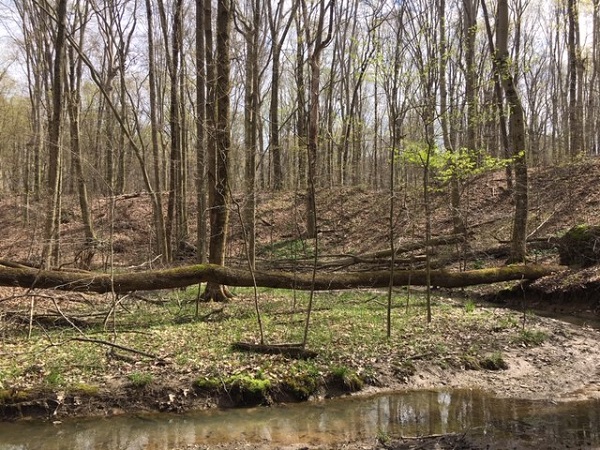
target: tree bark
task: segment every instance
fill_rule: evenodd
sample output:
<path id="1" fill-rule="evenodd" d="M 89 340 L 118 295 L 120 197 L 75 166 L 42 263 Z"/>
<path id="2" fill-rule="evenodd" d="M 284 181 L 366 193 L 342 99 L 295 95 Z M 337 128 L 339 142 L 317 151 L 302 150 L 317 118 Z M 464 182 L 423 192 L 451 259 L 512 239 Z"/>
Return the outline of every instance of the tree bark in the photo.
<path id="1" fill-rule="evenodd" d="M 569 129 L 569 153 L 572 159 L 576 158 L 583 150 L 583 135 L 582 118 L 580 112 L 580 106 L 581 98 L 579 91 L 582 80 L 580 76 L 581 56 L 581 50 L 579 44 L 579 20 L 577 0 L 568 0 L 567 8 L 568 22 L 568 58 L 569 80 L 569 105 L 568 109 Z"/>
<path id="2" fill-rule="evenodd" d="M 151 142 L 153 161 L 152 167 L 154 180 L 155 192 L 152 196 L 154 223 L 156 230 L 156 241 L 158 253 L 162 255 L 162 260 L 168 263 L 171 259 L 171 248 L 167 238 L 163 213 L 161 173 L 161 149 L 159 141 L 159 128 L 158 117 L 156 71 L 155 60 L 155 48 L 153 35 L 154 31 L 153 20 L 152 4 L 151 0 L 146 0 L 147 27 L 148 27 L 147 37 L 148 53 L 148 72 L 150 119 Z"/>
<path id="3" fill-rule="evenodd" d="M 211 235 L 209 246 L 209 263 L 223 265 L 225 258 L 226 243 L 229 220 L 229 157 L 231 144 L 230 103 L 230 51 L 231 5 L 230 0 L 219 0 L 217 12 L 216 53 L 216 113 L 215 146 L 211 149 L 213 156 L 210 162 L 209 173 L 211 209 L 210 213 Z M 204 300 L 224 301 L 231 296 L 221 283 L 216 283 L 212 280 L 207 283 L 203 296 Z"/>
<path id="4" fill-rule="evenodd" d="M 205 49 L 205 33 L 204 2 L 209 0 L 196 0 L 195 4 L 196 16 L 196 101 L 196 128 L 197 132 L 196 149 L 196 197 L 197 219 L 197 233 L 196 237 L 197 245 L 197 259 L 198 263 L 206 263 L 206 241 L 207 229 L 206 218 L 207 202 L 206 189 L 207 185 L 206 176 L 206 130 L 205 126 L 206 118 L 206 89 L 207 83 Z"/>
<path id="5" fill-rule="evenodd" d="M 220 265 L 212 264 L 186 266 L 161 270 L 111 274 L 46 270 L 28 267 L 2 260 L 0 264 L 0 285 L 4 286 L 86 292 L 104 293 L 114 291 L 115 293 L 180 288 L 206 282 L 221 285 L 248 287 L 255 286 L 285 289 L 316 290 L 327 290 L 386 287 L 390 284 L 390 274 L 388 270 L 367 272 L 317 274 L 313 281 L 313 274 L 300 274 L 292 272 L 257 272 L 228 268 Z M 499 267 L 461 272 L 451 272 L 444 270 L 430 270 L 431 285 L 450 288 L 517 280 L 534 280 L 564 269 L 560 266 L 528 265 L 511 265 Z M 413 285 L 427 285 L 427 275 L 425 270 L 395 271 L 393 280 L 394 286 Z"/>
<path id="6" fill-rule="evenodd" d="M 528 184 L 526 138 L 523 106 L 519 95 L 510 63 L 508 48 L 508 39 L 509 25 L 507 0 L 499 0 L 497 6 L 496 29 L 496 52 L 493 56 L 495 69 L 500 76 L 509 109 L 509 134 L 513 148 L 513 159 L 515 171 L 515 187 L 514 191 L 515 211 L 513 223 L 511 251 L 508 262 L 523 262 L 526 257 L 526 245 L 528 214 Z M 486 17 L 487 12 L 484 0 L 481 1 Z"/>
<path id="7" fill-rule="evenodd" d="M 270 0 L 266 4 L 268 15 L 267 15 L 272 42 L 272 63 L 271 86 L 271 93 L 269 114 L 270 124 L 269 131 L 273 170 L 273 180 L 272 185 L 274 190 L 281 190 L 283 187 L 283 169 L 280 139 L 279 101 L 280 91 L 281 57 L 282 49 L 292 22 L 295 17 L 298 1 L 294 1 L 291 9 L 280 36 L 279 31 L 283 17 L 283 0 L 279 0 L 275 11 L 274 12 Z"/>
<path id="8" fill-rule="evenodd" d="M 63 74 L 66 51 L 67 0 L 59 0 L 57 7 L 56 17 L 57 25 L 57 31 L 55 41 L 55 51 L 52 72 L 52 103 L 51 118 L 48 131 L 48 152 L 49 156 L 48 169 L 48 197 L 45 228 L 45 240 L 42 257 L 45 267 L 59 264 L 59 251 L 61 196 L 62 172 L 61 131 L 64 85 Z"/>
<path id="9" fill-rule="evenodd" d="M 88 198 L 87 187 L 84 174 L 83 159 L 80 137 L 81 84 L 82 76 L 82 63 L 81 58 L 76 58 L 74 50 L 71 46 L 68 50 L 69 60 L 67 112 L 69 116 L 69 123 L 71 150 L 82 220 L 84 231 L 85 241 L 78 258 L 79 265 L 82 269 L 89 270 L 96 251 L 97 240 L 94 229 L 91 210 Z M 87 7 L 78 9 L 77 24 L 80 31 L 79 40 L 81 46 L 84 39 L 87 17 Z"/>

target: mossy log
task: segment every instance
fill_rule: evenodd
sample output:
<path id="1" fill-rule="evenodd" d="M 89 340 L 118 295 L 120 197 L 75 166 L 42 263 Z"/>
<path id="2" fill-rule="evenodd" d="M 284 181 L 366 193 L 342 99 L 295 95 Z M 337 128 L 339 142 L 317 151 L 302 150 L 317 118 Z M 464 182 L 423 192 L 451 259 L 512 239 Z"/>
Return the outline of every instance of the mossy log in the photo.
<path id="1" fill-rule="evenodd" d="M 600 226 L 595 226 L 582 224 L 575 226 L 570 229 L 559 239 L 558 244 L 560 259 L 560 264 L 587 267 L 600 263 Z"/>
<path id="2" fill-rule="evenodd" d="M 356 288 L 385 287 L 389 285 L 389 271 L 317 274 L 314 281 L 310 275 L 287 272 L 257 272 L 253 274 L 246 270 L 235 269 L 211 264 L 201 264 L 167 269 L 115 274 L 45 270 L 26 267 L 11 267 L 7 265 L 0 265 L 0 285 L 30 288 L 57 289 L 71 291 L 104 293 L 109 292 L 122 293 L 141 291 L 181 288 L 204 282 L 213 282 L 230 286 L 249 287 L 255 285 L 261 287 L 307 290 L 313 288 L 317 290 L 349 289 Z M 431 270 L 431 285 L 442 287 L 459 287 L 522 279 L 533 280 L 556 272 L 561 267 L 537 265 L 511 265 L 501 267 L 459 272 L 440 270 Z M 394 272 L 394 285 L 426 285 L 426 270 L 407 270 Z"/>

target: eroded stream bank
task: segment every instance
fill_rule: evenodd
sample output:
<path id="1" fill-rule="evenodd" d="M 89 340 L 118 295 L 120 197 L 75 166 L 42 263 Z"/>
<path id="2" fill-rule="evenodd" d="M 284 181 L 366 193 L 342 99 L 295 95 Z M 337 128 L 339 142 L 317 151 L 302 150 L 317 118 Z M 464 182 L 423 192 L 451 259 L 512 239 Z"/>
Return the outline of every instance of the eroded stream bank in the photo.
<path id="1" fill-rule="evenodd" d="M 417 436 L 452 433 L 465 433 L 469 441 L 481 448 L 556 448 L 591 448 L 600 447 L 600 400 L 592 400 L 558 403 L 496 397 L 479 390 L 424 390 L 342 398 L 298 404 L 246 409 L 212 410 L 179 415 L 169 414 L 72 420 L 56 423 L 33 421 L 0 424 L 0 449 L 49 450 L 93 449 L 98 450 L 151 450 L 231 448 L 377 448 L 378 442 L 385 442 L 392 436 Z M 361 447 L 348 447 L 361 442 Z"/>

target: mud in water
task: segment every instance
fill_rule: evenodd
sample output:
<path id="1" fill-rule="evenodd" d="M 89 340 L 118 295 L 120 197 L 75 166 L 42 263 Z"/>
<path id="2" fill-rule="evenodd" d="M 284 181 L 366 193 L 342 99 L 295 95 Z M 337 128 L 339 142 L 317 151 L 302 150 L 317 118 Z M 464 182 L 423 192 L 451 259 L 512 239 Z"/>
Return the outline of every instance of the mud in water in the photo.
<path id="1" fill-rule="evenodd" d="M 333 448 L 356 442 L 370 443 L 374 449 L 378 441 L 388 442 L 389 448 L 394 448 L 394 438 L 401 436 L 424 436 L 453 433 L 463 434 L 480 448 L 600 448 L 600 400 L 558 403 L 497 398 L 478 390 L 450 390 L 445 391 L 415 391 L 365 397 L 352 397 L 267 408 L 216 410 L 180 415 L 168 414 L 67 421 L 60 423 L 37 422 L 0 423 L 0 450 L 23 450 L 44 449 L 51 450 L 84 449 L 107 450 L 163 450 L 181 448 Z"/>

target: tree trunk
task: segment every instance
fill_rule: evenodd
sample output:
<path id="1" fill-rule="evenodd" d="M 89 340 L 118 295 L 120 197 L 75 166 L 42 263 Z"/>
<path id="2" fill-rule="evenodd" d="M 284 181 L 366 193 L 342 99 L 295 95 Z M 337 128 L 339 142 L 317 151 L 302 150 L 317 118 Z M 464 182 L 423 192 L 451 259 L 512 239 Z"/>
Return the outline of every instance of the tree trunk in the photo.
<path id="1" fill-rule="evenodd" d="M 305 55 L 304 28 L 301 20 L 297 17 L 296 26 L 298 30 L 298 36 L 296 48 L 296 58 L 295 77 L 297 97 L 296 128 L 298 155 L 298 174 L 296 186 L 300 189 L 306 188 L 307 144 L 306 140 L 307 132 L 307 108 L 305 78 Z"/>
<path id="2" fill-rule="evenodd" d="M 318 24 L 315 33 L 313 50 L 309 58 L 310 76 L 310 84 L 309 93 L 310 97 L 308 121 L 307 149 L 308 159 L 308 191 L 306 196 L 307 202 L 307 221 L 306 226 L 308 238 L 315 238 L 317 234 L 316 205 L 315 192 L 319 136 L 319 103 L 320 85 L 321 55 L 323 50 L 329 45 L 332 36 L 333 16 L 333 0 L 326 5 L 321 2 L 318 20 Z M 304 22 L 307 42 L 311 41 L 309 20 L 305 0 L 303 0 Z M 329 25 L 326 37 L 323 37 L 325 16 L 329 9 Z"/>
<path id="3" fill-rule="evenodd" d="M 440 113 L 440 122 L 442 130 L 442 134 L 445 150 L 453 154 L 456 150 L 455 146 L 450 137 L 448 120 L 449 112 L 447 104 L 447 79 L 446 74 L 448 57 L 447 52 L 446 25 L 446 13 L 445 0 L 439 0 L 439 27 L 440 31 L 439 42 L 439 64 L 440 68 L 439 79 Z M 466 229 L 462 216 L 460 204 L 460 189 L 456 165 L 454 158 L 451 158 L 449 163 L 451 172 L 449 183 L 450 191 L 450 206 L 453 223 L 454 233 L 464 233 Z M 467 62 L 466 88 L 473 90 L 473 83 L 468 83 L 469 78 L 468 74 L 472 67 L 472 62 L 466 57 Z M 467 128 L 467 148 L 475 149 L 468 145 L 474 145 L 474 138 L 469 144 L 471 127 L 468 123 Z M 467 121 L 469 121 L 469 112 L 471 108 L 469 104 L 469 94 L 467 91 Z M 465 11 L 465 22 L 467 22 L 467 11 Z M 468 44 L 465 52 L 468 56 Z"/>
<path id="4" fill-rule="evenodd" d="M 196 128 L 197 132 L 196 151 L 196 193 L 197 227 L 196 245 L 197 249 L 197 260 L 200 264 L 206 262 L 206 237 L 207 233 L 206 216 L 207 205 L 206 194 L 207 183 L 206 182 L 206 130 L 205 126 L 206 114 L 206 93 L 207 79 L 206 74 L 204 12 L 204 2 L 210 0 L 196 0 L 196 104 Z"/>
<path id="5" fill-rule="evenodd" d="M 256 159 L 258 148 L 260 101 L 259 93 L 260 85 L 259 55 L 260 11 L 260 2 L 254 0 L 251 5 L 252 13 L 251 25 L 246 25 L 242 32 L 246 41 L 245 88 L 244 131 L 244 141 L 246 149 L 245 156 L 245 199 L 243 214 L 246 250 L 249 264 L 253 269 L 255 264 L 256 230 Z"/>
<path id="6" fill-rule="evenodd" d="M 69 115 L 71 151 L 77 189 L 84 231 L 85 240 L 81 251 L 78 257 L 79 266 L 83 269 L 89 270 L 96 250 L 96 238 L 93 225 L 91 210 L 88 199 L 87 188 L 83 168 L 83 160 L 80 139 L 80 122 L 81 94 L 80 94 L 82 74 L 82 63 L 81 58 L 76 58 L 73 48 L 69 48 L 69 91 L 67 109 Z M 82 44 L 85 31 L 85 24 L 87 20 L 87 8 L 82 17 L 78 17 L 78 25 L 80 32 L 80 45 Z M 79 7 L 77 11 L 83 11 Z"/>
<path id="7" fill-rule="evenodd" d="M 151 0 L 146 0 L 146 7 L 148 32 L 147 36 L 149 61 L 148 66 L 149 95 L 150 117 L 151 142 L 153 161 L 153 173 L 155 192 L 153 196 L 153 212 L 156 231 L 156 238 L 157 250 L 165 263 L 171 261 L 171 248 L 167 238 L 163 212 L 161 172 L 161 149 L 159 141 L 159 131 L 157 108 L 157 96 L 154 42 L 153 35 L 154 31 L 152 5 Z"/>
<path id="8" fill-rule="evenodd" d="M 271 0 L 266 1 L 269 25 L 272 42 L 272 62 L 270 103 L 269 116 L 270 124 L 269 131 L 273 170 L 273 180 L 272 185 L 274 190 L 281 190 L 283 187 L 283 168 L 280 139 L 279 100 L 280 92 L 281 54 L 283 45 L 295 16 L 296 11 L 299 0 L 294 0 L 293 5 L 282 32 L 279 35 L 279 29 L 281 25 L 284 1 L 279 0 L 278 5 L 275 11 L 272 11 Z"/>
<path id="9" fill-rule="evenodd" d="M 109 274 L 43 270 L 24 266 L 6 261 L 0 261 L 0 285 L 16 287 L 102 293 L 113 292 L 121 294 L 126 292 L 180 288 L 204 282 L 213 285 L 228 285 L 244 287 L 256 286 L 285 289 L 324 290 L 388 287 L 390 282 L 390 271 L 318 274 L 314 277 L 310 274 L 299 274 L 295 272 L 253 272 L 228 268 L 220 265 L 208 264 L 139 272 Z M 431 270 L 429 276 L 432 286 L 452 288 L 517 280 L 533 280 L 565 269 L 559 266 L 527 265 L 513 265 L 460 272 L 451 272 L 444 270 Z M 412 271 L 395 271 L 393 279 L 394 286 L 415 285 L 427 285 L 427 270 L 414 270 Z"/>
<path id="10" fill-rule="evenodd" d="M 216 114 L 215 145 L 213 149 L 213 156 L 214 166 L 209 167 L 209 175 L 213 170 L 213 176 L 209 177 L 212 203 L 210 212 L 211 234 L 209 245 L 209 263 L 223 265 L 225 260 L 226 241 L 229 222 L 229 158 L 231 143 L 230 116 L 230 48 L 231 4 L 229 0 L 219 0 L 217 12 L 216 57 Z M 231 296 L 221 283 L 211 281 L 207 283 L 203 297 L 207 301 L 224 301 Z"/>
<path id="11" fill-rule="evenodd" d="M 64 88 L 63 75 L 65 56 L 67 4 L 67 0 L 59 0 L 56 13 L 57 27 L 54 58 L 52 70 L 52 107 L 48 133 L 48 149 L 49 153 L 48 176 L 48 200 L 46 213 L 45 240 L 42 256 L 44 267 L 48 268 L 59 263 L 59 246 L 60 224 L 62 169 L 61 146 L 61 126 Z"/>
<path id="12" fill-rule="evenodd" d="M 512 233 L 511 253 L 508 262 L 520 262 L 526 259 L 526 245 L 528 214 L 528 185 L 526 139 L 524 116 L 524 112 L 511 69 L 508 48 L 508 37 L 509 25 L 507 0 L 499 0 L 497 6 L 496 29 L 496 38 L 497 46 L 494 58 L 495 67 L 501 79 L 509 109 L 509 134 L 513 148 L 513 159 L 515 171 L 515 187 L 514 192 L 515 210 Z M 486 8 L 484 0 L 481 1 L 486 16 Z"/>
<path id="13" fill-rule="evenodd" d="M 579 47 L 579 21 L 577 0 L 568 0 L 567 10 L 568 20 L 568 45 L 569 77 L 569 111 L 568 115 L 569 121 L 569 153 L 572 159 L 576 158 L 583 150 L 583 135 L 582 118 L 580 112 L 580 103 L 582 99 L 579 93 L 583 80 L 580 76 L 581 56 L 581 51 Z"/>

